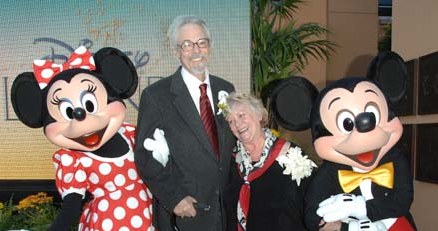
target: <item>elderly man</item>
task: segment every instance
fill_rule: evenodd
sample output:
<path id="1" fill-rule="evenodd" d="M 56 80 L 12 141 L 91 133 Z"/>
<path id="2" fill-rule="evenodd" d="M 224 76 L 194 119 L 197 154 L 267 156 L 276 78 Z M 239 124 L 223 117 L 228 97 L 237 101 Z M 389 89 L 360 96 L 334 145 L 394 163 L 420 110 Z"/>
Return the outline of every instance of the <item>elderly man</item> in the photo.
<path id="1" fill-rule="evenodd" d="M 207 66 L 210 57 L 212 41 L 209 30 L 204 21 L 194 16 L 179 16 L 171 24 L 168 33 L 170 44 L 181 64 L 174 74 L 151 85 L 143 90 L 140 103 L 135 154 L 135 160 L 139 173 L 150 189 L 155 199 L 154 207 L 156 227 L 161 231 L 172 230 L 191 231 L 224 230 L 226 225 L 223 203 L 223 191 L 228 175 L 230 164 L 230 159 L 235 140 L 223 116 L 217 114 L 218 93 L 221 91 L 230 92 L 234 91 L 234 86 L 230 83 L 209 73 Z M 170 155 L 163 158 L 157 158 L 151 148 L 147 150 L 143 144 L 146 139 L 154 139 L 160 134 L 167 142 Z"/>

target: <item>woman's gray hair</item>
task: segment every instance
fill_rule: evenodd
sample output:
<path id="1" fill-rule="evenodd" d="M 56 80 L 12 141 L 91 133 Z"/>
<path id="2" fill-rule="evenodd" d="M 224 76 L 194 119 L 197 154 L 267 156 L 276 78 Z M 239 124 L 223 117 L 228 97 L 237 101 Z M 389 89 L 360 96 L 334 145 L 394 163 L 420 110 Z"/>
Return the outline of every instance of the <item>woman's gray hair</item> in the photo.
<path id="1" fill-rule="evenodd" d="M 262 127 L 266 126 L 268 123 L 268 113 L 261 100 L 258 98 L 250 94 L 232 92 L 228 95 L 227 100 L 226 100 L 229 112 L 233 111 L 234 106 L 239 105 L 244 105 L 248 106 L 256 113 L 260 115 L 261 115 L 262 119 L 260 123 Z"/>
<path id="2" fill-rule="evenodd" d="M 180 32 L 180 28 L 188 24 L 195 24 L 201 26 L 208 39 L 210 40 L 210 45 L 214 44 L 213 43 L 211 36 L 211 34 L 204 20 L 196 16 L 190 15 L 182 15 L 177 17 L 176 17 L 170 25 L 167 34 L 169 41 L 170 47 L 174 49 L 178 47 L 178 42 L 177 40 Z"/>

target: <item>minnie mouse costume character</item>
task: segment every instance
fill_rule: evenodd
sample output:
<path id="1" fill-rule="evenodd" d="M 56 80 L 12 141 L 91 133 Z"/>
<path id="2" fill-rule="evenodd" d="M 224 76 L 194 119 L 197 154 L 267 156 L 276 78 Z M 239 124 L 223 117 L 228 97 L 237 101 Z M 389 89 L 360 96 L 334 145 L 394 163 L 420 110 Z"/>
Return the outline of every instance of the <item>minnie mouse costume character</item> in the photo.
<path id="1" fill-rule="evenodd" d="M 289 86 L 281 91 L 283 98 L 293 99 L 288 101 L 289 110 L 277 111 L 275 116 L 279 118 L 287 118 L 294 121 L 294 129 L 303 130 L 310 127 L 316 152 L 324 161 L 312 178 L 305 197 L 305 223 L 310 230 L 337 230 L 360 231 L 387 230 L 408 231 L 417 229 L 409 212 L 413 197 L 413 186 L 409 163 L 404 155 L 395 146 L 402 134 L 403 126 L 390 107 L 390 103 L 396 102 L 405 95 L 407 73 L 402 59 L 392 52 L 378 54 L 371 64 L 368 73 L 368 78 L 351 77 L 339 80 L 329 85 L 319 93 L 315 86 L 304 78 L 296 77 L 287 79 Z"/>
<path id="2" fill-rule="evenodd" d="M 93 57 L 85 47 L 81 46 L 73 53 L 68 61 L 62 65 L 56 64 L 46 60 L 35 60 L 34 65 L 34 73 L 26 72 L 18 75 L 13 84 L 11 92 L 11 101 L 18 118 L 26 125 L 32 128 L 44 127 L 44 133 L 48 140 L 62 148 L 52 155 L 56 171 L 55 182 L 63 201 L 61 212 L 51 225 L 50 230 L 68 230 L 80 215 L 79 230 L 154 230 L 152 223 L 152 195 L 137 173 L 133 155 L 135 127 L 124 122 L 126 107 L 122 100 L 133 95 L 137 87 L 138 77 L 134 66 L 125 54 L 114 48 L 102 48 Z M 87 191 L 91 194 L 91 200 L 82 205 Z"/>

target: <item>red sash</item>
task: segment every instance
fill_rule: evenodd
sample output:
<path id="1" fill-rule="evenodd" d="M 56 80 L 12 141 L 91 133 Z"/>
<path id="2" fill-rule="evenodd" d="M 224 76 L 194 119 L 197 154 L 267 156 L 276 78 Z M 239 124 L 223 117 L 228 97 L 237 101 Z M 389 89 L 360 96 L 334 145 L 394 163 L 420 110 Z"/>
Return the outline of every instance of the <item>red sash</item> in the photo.
<path id="1" fill-rule="evenodd" d="M 278 156 L 283 147 L 286 142 L 286 140 L 278 138 L 277 140 L 271 149 L 267 158 L 264 163 L 262 167 L 253 171 L 249 173 L 247 179 L 241 187 L 239 197 L 239 203 L 244 215 L 246 220 L 248 216 L 250 197 L 250 183 L 254 180 L 261 176 L 271 166 Z M 238 231 L 246 230 L 246 227 L 242 227 L 239 221 L 238 223 Z"/>

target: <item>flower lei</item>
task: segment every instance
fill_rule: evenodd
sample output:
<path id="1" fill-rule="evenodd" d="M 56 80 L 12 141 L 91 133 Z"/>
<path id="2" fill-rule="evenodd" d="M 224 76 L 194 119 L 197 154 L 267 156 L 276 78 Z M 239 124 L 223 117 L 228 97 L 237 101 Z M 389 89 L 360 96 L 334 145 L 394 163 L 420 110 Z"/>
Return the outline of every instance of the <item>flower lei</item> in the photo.
<path id="1" fill-rule="evenodd" d="M 278 163 L 284 168 L 283 174 L 291 176 L 291 179 L 296 181 L 298 186 L 300 185 L 301 179 L 305 178 L 310 176 L 313 168 L 318 167 L 312 160 L 308 159 L 307 155 L 302 156 L 302 151 L 300 147 L 296 146 L 294 147 L 290 147 L 288 151 L 285 155 L 280 155 L 277 159 Z"/>
<path id="2" fill-rule="evenodd" d="M 237 154 L 235 159 L 236 161 L 239 165 L 240 172 L 243 174 L 244 178 L 248 176 L 250 172 L 254 170 L 262 167 L 269 153 L 270 149 L 274 143 L 277 138 L 275 135 L 273 135 L 271 130 L 267 128 L 264 128 L 265 138 L 265 142 L 260 159 L 257 163 L 253 164 L 250 156 L 240 141 L 237 141 L 237 143 L 235 148 L 236 149 L 232 151 Z"/>

